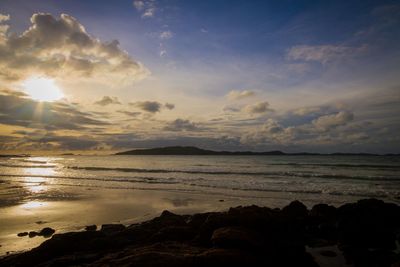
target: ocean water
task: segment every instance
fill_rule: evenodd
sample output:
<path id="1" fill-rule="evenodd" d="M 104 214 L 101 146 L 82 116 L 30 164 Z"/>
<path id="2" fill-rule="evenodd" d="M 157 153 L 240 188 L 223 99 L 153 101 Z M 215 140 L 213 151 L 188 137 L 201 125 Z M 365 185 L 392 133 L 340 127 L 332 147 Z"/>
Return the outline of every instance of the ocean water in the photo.
<path id="1" fill-rule="evenodd" d="M 316 202 L 324 202 L 338 195 L 343 202 L 357 198 L 375 197 L 394 202 L 400 202 L 400 158 L 380 156 L 65 156 L 61 157 L 40 157 L 0 158 L 0 180 L 1 206 L 37 197 L 44 198 L 53 198 L 64 197 L 62 187 L 83 187 L 95 190 L 99 188 L 149 190 L 165 190 L 234 196 L 238 195 L 243 196 L 270 192 L 279 193 L 279 197 L 292 199 L 296 196 L 312 195 Z M 51 186 L 52 190 L 46 190 L 46 186 Z"/>
<path id="2" fill-rule="evenodd" d="M 318 203 L 327 203 L 335 205 L 371 197 L 378 198 L 389 202 L 400 203 L 400 157 L 378 156 L 58 156 L 56 157 L 32 157 L 0 158 L 0 255 L 11 252 L 29 249 L 43 242 L 44 238 L 20 238 L 16 236 L 17 232 L 38 230 L 42 227 L 53 227 L 59 232 L 82 230 L 85 225 L 116 222 L 123 223 L 142 221 L 157 216 L 164 208 L 179 213 L 188 213 L 221 210 L 234 206 L 255 204 L 273 207 L 281 207 L 296 199 L 303 201 L 308 206 Z"/>

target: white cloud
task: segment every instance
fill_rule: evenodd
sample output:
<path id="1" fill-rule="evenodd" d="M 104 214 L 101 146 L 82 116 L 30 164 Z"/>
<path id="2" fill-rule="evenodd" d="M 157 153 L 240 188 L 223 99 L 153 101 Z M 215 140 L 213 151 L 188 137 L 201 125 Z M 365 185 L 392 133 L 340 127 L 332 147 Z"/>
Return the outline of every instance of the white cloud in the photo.
<path id="1" fill-rule="evenodd" d="M 141 13 L 141 17 L 144 18 L 150 18 L 154 17 L 156 10 L 155 0 L 136 0 L 134 2 L 133 0 L 133 5 L 136 9 L 138 11 Z"/>
<path id="2" fill-rule="evenodd" d="M 135 8 L 139 11 L 143 10 L 145 6 L 144 2 L 139 0 L 135 0 L 134 2 L 133 0 L 133 4 Z"/>
<path id="3" fill-rule="evenodd" d="M 273 110 L 269 108 L 269 103 L 265 101 L 264 102 L 260 102 L 255 104 L 248 105 L 244 107 L 244 110 L 249 113 L 254 114 L 260 113 L 264 113 L 268 111 L 273 111 Z"/>
<path id="4" fill-rule="evenodd" d="M 312 122 L 314 126 L 318 129 L 323 130 L 328 130 L 344 125 L 348 123 L 354 119 L 354 115 L 352 112 L 344 111 L 337 112 L 339 113 L 328 115 L 322 116 Z"/>
<path id="5" fill-rule="evenodd" d="M 0 22 L 7 21 L 10 19 L 10 15 L 6 14 L 8 15 L 2 14 L 0 12 Z"/>
<path id="6" fill-rule="evenodd" d="M 349 56 L 353 56 L 362 52 L 366 50 L 366 46 L 357 47 L 353 47 L 340 45 L 319 45 L 315 46 L 305 45 L 298 45 L 300 46 L 295 46 L 290 49 L 287 54 L 287 58 L 290 60 L 294 60 L 313 61 L 319 62 L 323 64 L 340 59 L 343 59 Z"/>
<path id="7" fill-rule="evenodd" d="M 61 14 L 60 18 L 55 18 L 51 14 L 37 13 L 32 15 L 30 28 L 20 35 L 12 34 L 6 36 L 0 46 L 0 80 L 16 81 L 21 80 L 33 75 L 42 75 L 59 78 L 93 78 L 107 82 L 127 82 L 142 79 L 148 75 L 149 71 L 139 62 L 131 58 L 129 54 L 120 48 L 117 40 L 109 42 L 103 42 L 89 35 L 83 25 L 75 18 L 66 14 Z"/>
<path id="8" fill-rule="evenodd" d="M 226 96 L 228 99 L 233 100 L 237 100 L 254 96 L 255 94 L 255 92 L 248 90 L 238 91 L 240 90 L 231 90 Z"/>
<path id="9" fill-rule="evenodd" d="M 173 33 L 170 31 L 169 30 L 161 32 L 159 36 L 161 40 L 167 40 L 173 37 Z"/>

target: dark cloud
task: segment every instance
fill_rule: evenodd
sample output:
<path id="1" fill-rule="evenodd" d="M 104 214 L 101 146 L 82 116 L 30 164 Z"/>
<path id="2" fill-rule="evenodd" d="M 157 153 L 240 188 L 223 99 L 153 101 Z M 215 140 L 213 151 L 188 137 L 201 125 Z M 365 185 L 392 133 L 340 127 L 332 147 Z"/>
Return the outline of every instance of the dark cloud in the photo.
<path id="1" fill-rule="evenodd" d="M 160 110 L 162 106 L 162 104 L 156 101 L 140 101 L 138 102 L 130 103 L 131 106 L 134 106 L 146 112 L 153 113 L 160 112 Z"/>
<path id="2" fill-rule="evenodd" d="M 89 113 L 80 111 L 74 106 L 66 103 L 58 102 L 51 103 L 49 102 L 38 102 L 28 98 L 21 97 L 17 95 L 10 95 L 0 94 L 0 123 L 4 124 L 21 126 L 33 128 L 59 129 L 72 130 L 82 129 L 88 127 L 109 125 L 109 123 L 96 119 Z"/>
<path id="3" fill-rule="evenodd" d="M 97 105 L 105 106 L 113 104 L 121 104 L 121 103 L 118 99 L 117 97 L 103 96 L 103 98 L 102 99 L 95 102 L 93 103 Z"/>
<path id="4" fill-rule="evenodd" d="M 168 124 L 168 125 L 164 127 L 164 130 L 171 131 L 195 131 L 200 130 L 196 125 L 196 124 L 188 120 L 181 119 L 177 119 L 169 123 Z"/>
<path id="5" fill-rule="evenodd" d="M 175 108 L 175 105 L 171 103 L 165 103 L 165 105 L 164 105 L 167 109 L 171 110 Z"/>
<path id="6" fill-rule="evenodd" d="M 136 117 L 140 115 L 141 114 L 143 113 L 139 112 L 135 112 L 120 110 L 119 110 L 116 112 L 132 117 Z"/>

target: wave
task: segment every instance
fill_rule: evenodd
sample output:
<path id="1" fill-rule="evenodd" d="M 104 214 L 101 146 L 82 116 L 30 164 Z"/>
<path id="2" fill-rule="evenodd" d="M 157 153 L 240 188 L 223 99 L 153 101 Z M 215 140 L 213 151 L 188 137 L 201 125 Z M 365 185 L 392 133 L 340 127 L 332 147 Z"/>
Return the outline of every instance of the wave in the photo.
<path id="1" fill-rule="evenodd" d="M 298 171 L 294 172 L 254 172 L 220 171 L 212 171 L 190 170 L 157 169 L 124 168 L 93 167 L 83 167 L 71 166 L 66 168 L 77 170 L 100 171 L 128 172 L 131 173 L 177 173 L 192 174 L 215 175 L 237 175 L 248 176 L 285 177 L 315 178 L 346 180 L 352 179 L 353 180 L 380 181 L 400 181 L 400 177 L 396 176 L 356 176 L 337 174 L 325 174 L 306 172 L 302 172 Z"/>
<path id="2" fill-rule="evenodd" d="M 27 165 L 11 164 L 4 163 L 0 163 L 0 166 L 6 167 L 21 168 L 54 168 L 58 166 L 56 165 Z"/>
<path id="3" fill-rule="evenodd" d="M 141 177 L 136 177 L 135 179 L 125 180 L 113 178 L 104 178 L 88 177 L 84 178 L 80 177 L 59 177 L 58 178 L 69 180 L 81 180 L 125 183 L 138 184 L 159 184 L 170 185 L 177 184 L 185 186 L 187 188 L 165 187 L 159 187 L 161 188 L 135 186 L 131 187 L 127 186 L 119 186 L 108 184 L 86 184 L 78 183 L 80 184 L 72 183 L 71 184 L 65 183 L 50 183 L 48 185 L 52 186 L 60 185 L 65 186 L 72 186 L 101 188 L 114 189 L 127 189 L 150 190 L 168 190 L 194 192 L 198 192 L 200 188 L 205 188 L 218 190 L 222 190 L 226 193 L 230 191 L 258 192 L 275 193 L 298 194 L 303 194 L 343 196 L 370 197 L 382 198 L 393 197 L 397 197 L 397 192 L 368 192 L 346 191 L 328 191 L 320 189 L 312 189 L 290 188 L 286 187 L 278 188 L 240 187 L 233 185 L 232 186 L 212 184 L 205 184 L 193 182 L 188 180 L 184 181 L 174 178 L 165 178 Z M 47 183 L 41 181 L 40 185 L 47 185 Z M 13 175 L 13 177 L 25 177 L 27 176 L 21 176 Z M 35 174 L 28 177 L 37 177 Z M 19 182 L 26 183 L 25 181 L 17 181 Z M 48 178 L 57 178 L 52 176 Z M 6 175 L 0 175 L 1 176 L 8 176 Z"/>
<path id="4" fill-rule="evenodd" d="M 342 168 L 359 168 L 378 169 L 400 169 L 400 165 L 389 165 L 369 164 L 336 164 L 316 163 L 271 163 L 268 165 L 287 166 L 292 166 L 305 167 L 309 166 L 318 167 Z"/>

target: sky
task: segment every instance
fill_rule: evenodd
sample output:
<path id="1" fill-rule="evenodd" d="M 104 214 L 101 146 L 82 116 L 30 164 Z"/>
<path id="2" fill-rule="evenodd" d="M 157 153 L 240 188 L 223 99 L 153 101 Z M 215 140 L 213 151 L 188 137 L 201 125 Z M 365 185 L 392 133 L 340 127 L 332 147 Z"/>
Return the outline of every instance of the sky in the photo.
<path id="1" fill-rule="evenodd" d="M 122 0 L 118 1 L 84 0 L 0 0 L 0 153 L 64 153 L 68 151 L 91 153 L 105 153 L 130 149 L 177 145 L 194 146 L 217 150 L 280 150 L 288 152 L 345 152 L 400 153 L 400 1 L 299 1 L 202 1 Z"/>

